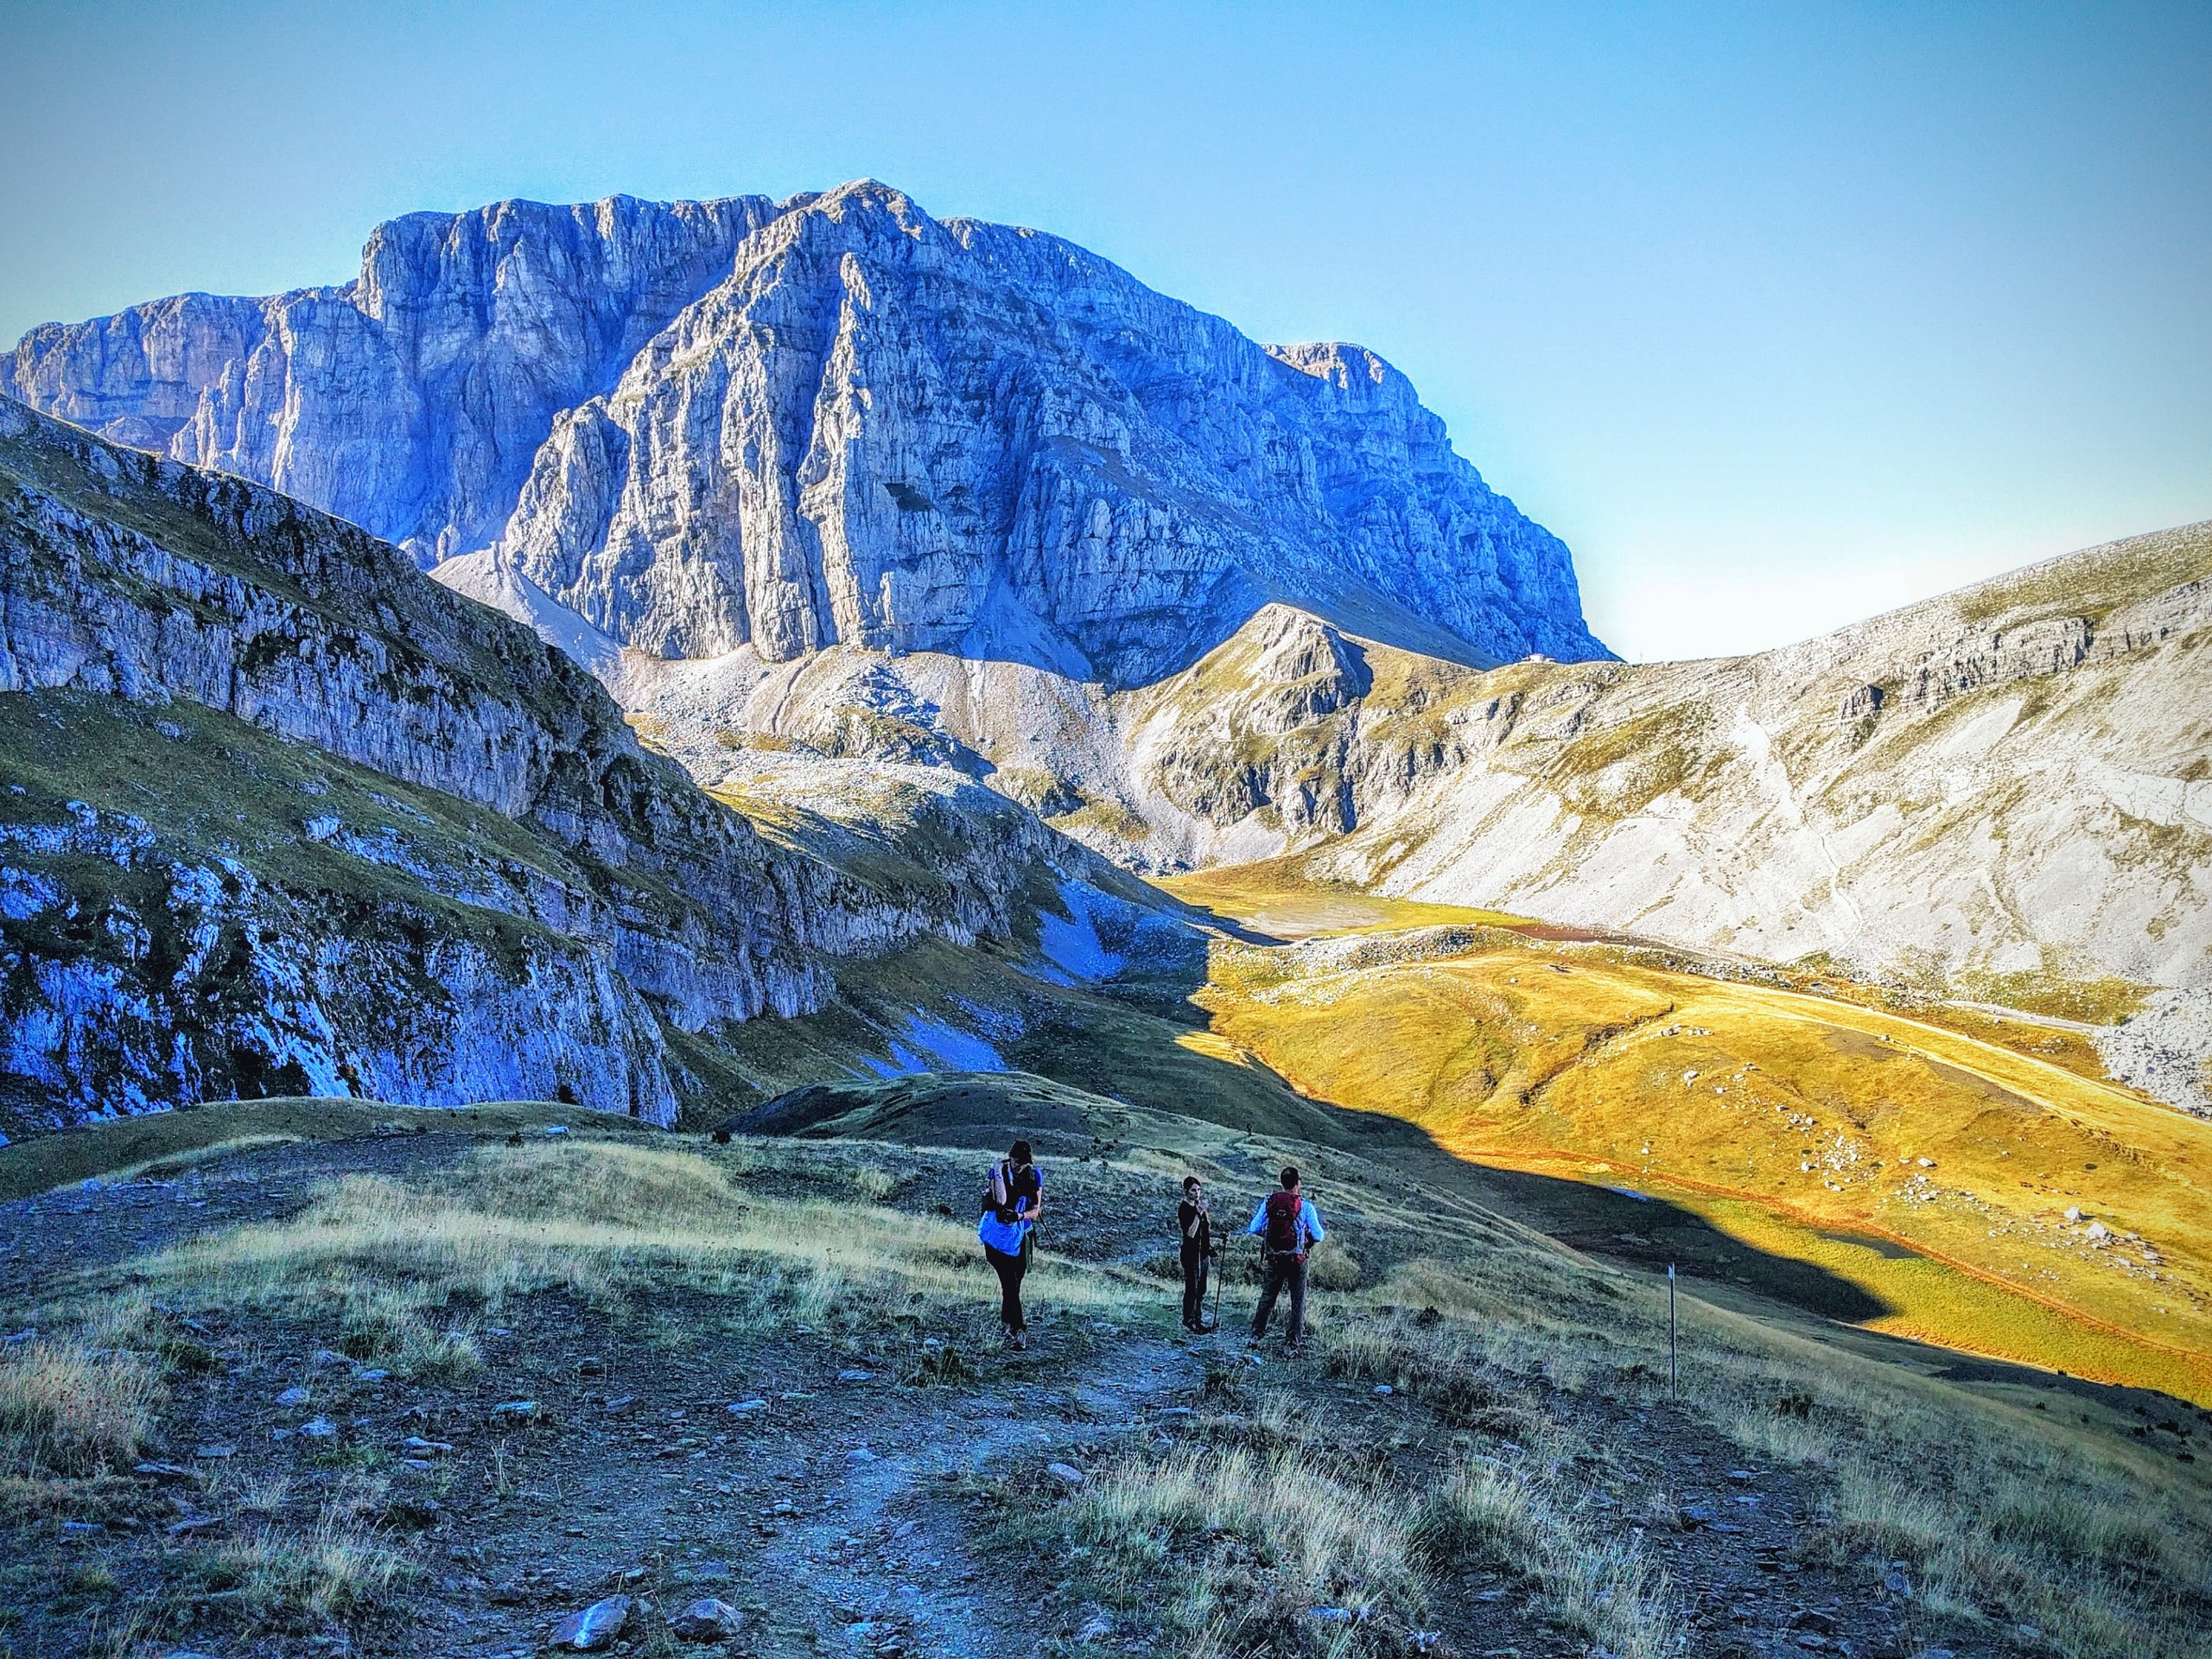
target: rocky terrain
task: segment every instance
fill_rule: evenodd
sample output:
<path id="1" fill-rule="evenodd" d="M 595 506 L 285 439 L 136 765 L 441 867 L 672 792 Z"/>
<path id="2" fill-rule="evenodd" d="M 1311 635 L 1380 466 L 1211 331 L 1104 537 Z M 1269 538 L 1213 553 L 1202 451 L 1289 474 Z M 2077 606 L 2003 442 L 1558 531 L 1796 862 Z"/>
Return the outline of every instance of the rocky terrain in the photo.
<path id="1" fill-rule="evenodd" d="M 373 230 L 355 283 L 259 299 L 184 294 L 90 322 L 34 328 L 0 365 L 0 391 L 122 443 L 263 484 L 359 524 L 428 564 L 497 539 L 556 415 L 609 386 L 649 338 L 728 272 L 737 245 L 779 211 L 764 197 L 663 204 L 617 197 L 572 207 L 510 200 L 464 214 L 414 213 Z"/>
<path id="2" fill-rule="evenodd" d="M 428 565 L 460 556 L 533 588 L 617 641 L 667 658 L 710 658 L 741 649 L 776 664 L 836 644 L 1012 659 L 1123 686 L 1184 666 L 1270 599 L 1292 599 L 1370 633 L 1461 661 L 1605 655 L 1584 626 L 1567 550 L 1485 486 L 1398 372 L 1363 348 L 1331 344 L 1264 347 L 1058 238 L 966 219 L 936 221 L 897 190 L 868 181 L 788 200 L 555 207 L 511 202 L 456 216 L 416 214 L 378 228 L 356 283 L 254 301 L 185 295 L 90 322 L 34 329 L 0 365 L 0 391 L 116 439 L 276 486 L 401 543 Z"/>
<path id="3" fill-rule="evenodd" d="M 625 655 L 601 671 L 698 775 L 711 778 L 747 741 L 927 760 L 969 771 L 1122 862 L 1156 872 L 1292 855 L 1301 876 L 1376 893 L 1516 912 L 1557 924 L 1806 963 L 2106 1022 L 2130 1007 L 2118 983 L 2202 992 L 2212 969 L 2212 527 L 2196 526 L 2088 550 L 1788 648 L 1736 660 L 1651 664 L 1522 663 L 1485 671 L 1401 650 L 1289 605 L 1268 606 L 1188 671 L 1121 693 L 1028 666 L 925 652 L 890 658 L 839 649 L 781 667 L 661 664 Z M 2137 1069 L 2201 1090 L 2196 1014 L 2160 1014 L 2173 1065 L 2140 1058 Z"/>
<path id="4" fill-rule="evenodd" d="M 355 528 L 256 486 L 119 448 L 0 401 L 0 757 L 4 757 L 4 963 L 9 999 L 0 1112 L 6 1131 L 236 1094 L 349 1091 L 430 1103 L 552 1094 L 664 1122 L 700 1081 L 671 1046 L 717 1040 L 746 1020 L 817 1009 L 835 994 L 834 966 L 931 937 L 963 946 L 1035 927 L 1033 904 L 1103 866 L 1013 806 L 912 837 L 899 882 L 872 881 L 801 847 L 770 840 L 638 742 L 595 681 L 521 627 L 425 580 L 403 556 Z"/>
<path id="5" fill-rule="evenodd" d="M 2179 1580 L 2202 1545 L 2193 1446 L 2206 1420 L 2169 1402 L 1897 1345 L 1851 1347 L 1773 1305 L 1687 1301 L 1681 1389 L 1667 1389 L 1665 1305 L 1648 1281 L 1535 1242 L 1446 1185 L 1401 1210 L 1405 1170 L 1390 1160 L 1240 1137 L 1014 1077 L 875 1092 L 907 1139 L 751 1140 L 721 1148 L 535 1106 L 372 1125 L 372 1109 L 341 1105 L 305 1140 L 226 1142 L 219 1108 L 164 1161 L 0 1203 L 0 1401 L 19 1408 L 40 1368 L 78 1353 L 97 1379 L 156 1378 L 142 1409 L 73 1441 L 67 1421 L 3 1416 L 4 1643 L 24 1659 L 98 1652 L 508 1656 L 562 1651 L 1106 1656 L 1268 1645 L 1284 1655 L 1628 1656 L 2118 1656 L 2139 1638 L 2201 1651 Z M 1154 1164 L 1200 1167 L 1233 1209 L 1291 1152 L 1321 1161 L 1338 1238 L 1306 1358 L 1173 1332 Z M 977 1154 L 944 1149 L 975 1129 L 1044 1121 L 1056 1246 L 1032 1278 L 1034 1348 L 1000 1349 L 965 1217 Z M 2051 1529 L 2000 1565 L 1980 1516 L 1939 1541 L 1933 1521 L 1989 1480 L 2066 1481 L 2072 1512 L 2105 1527 L 2170 1527 L 2159 1549 L 2120 1564 Z M 467 1249 L 519 1221 L 560 1237 L 503 1261 Z M 1881 1510 L 1859 1477 L 1875 1471 L 1908 1488 L 1929 1519 Z M 0 1154 L 10 1195 L 34 1160 L 67 1138 Z M 1198 1469 L 1224 1483 L 1219 1498 L 1175 1484 Z M 1233 1323 L 1252 1296 L 1238 1276 L 1222 1306 Z"/>

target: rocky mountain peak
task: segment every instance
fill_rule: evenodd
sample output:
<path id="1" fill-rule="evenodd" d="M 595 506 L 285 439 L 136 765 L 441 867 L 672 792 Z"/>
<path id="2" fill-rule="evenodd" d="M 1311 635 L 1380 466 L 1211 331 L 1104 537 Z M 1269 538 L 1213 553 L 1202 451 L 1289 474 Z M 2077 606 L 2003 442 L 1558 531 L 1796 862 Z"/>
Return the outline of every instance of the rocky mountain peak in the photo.
<path id="1" fill-rule="evenodd" d="M 836 645 L 1003 658 L 1116 686 L 1143 683 L 1192 663 L 1269 601 L 1285 600 L 1387 639 L 1467 661 L 1604 654 L 1584 625 L 1567 550 L 1483 484 L 1401 374 L 1352 345 L 1262 346 L 1058 237 L 970 219 L 938 220 L 892 186 L 864 179 L 817 194 L 694 202 L 500 203 L 461 214 L 413 213 L 376 229 L 353 283 L 253 301 L 188 295 L 87 323 L 34 329 L 0 367 L 0 389 L 111 437 L 279 487 L 403 544 L 426 567 L 485 552 L 543 595 L 615 640 L 667 657 L 711 657 L 744 646 L 776 663 Z"/>

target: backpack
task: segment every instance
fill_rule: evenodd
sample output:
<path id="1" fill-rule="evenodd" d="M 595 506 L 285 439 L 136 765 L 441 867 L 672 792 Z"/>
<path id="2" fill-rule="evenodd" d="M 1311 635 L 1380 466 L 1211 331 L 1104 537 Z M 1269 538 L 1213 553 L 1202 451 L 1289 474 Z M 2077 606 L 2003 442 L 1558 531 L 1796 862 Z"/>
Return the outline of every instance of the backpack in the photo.
<path id="1" fill-rule="evenodd" d="M 1295 1192 L 1277 1190 L 1266 1199 L 1263 1240 L 1266 1250 L 1269 1255 L 1304 1255 L 1305 1250 L 1300 1220 L 1302 1211 L 1302 1196 Z"/>
<path id="2" fill-rule="evenodd" d="M 1002 1160 L 993 1173 L 997 1180 L 987 1179 L 981 1194 L 981 1214 L 994 1217 L 1003 1224 L 1010 1224 L 1019 1219 L 1016 1211 L 1022 1198 L 1036 1198 L 1041 1193 L 1041 1182 L 1033 1166 L 1023 1173 L 1013 1170 L 1010 1160 Z M 994 1190 L 995 1185 L 1003 1186 L 1007 1202 L 1001 1206 Z"/>

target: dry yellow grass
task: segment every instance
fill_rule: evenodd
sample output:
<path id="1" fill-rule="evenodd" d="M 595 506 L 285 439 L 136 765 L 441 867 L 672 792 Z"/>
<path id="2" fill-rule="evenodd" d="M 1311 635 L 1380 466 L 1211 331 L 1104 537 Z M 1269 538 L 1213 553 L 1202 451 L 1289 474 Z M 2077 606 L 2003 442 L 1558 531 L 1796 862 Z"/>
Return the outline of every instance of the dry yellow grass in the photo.
<path id="1" fill-rule="evenodd" d="M 579 1140 L 534 1147 L 483 1149 L 452 1176 L 418 1184 L 354 1176 L 330 1185 L 296 1218 L 222 1233 L 155 1255 L 138 1265 L 149 1279 L 186 1303 L 336 1306 L 346 1328 L 384 1352 L 417 1353 L 422 1363 L 467 1368 L 474 1351 L 466 1330 L 430 1331 L 424 1313 L 459 1293 L 486 1306 L 552 1285 L 609 1304 L 641 1287 L 681 1283 L 730 1300 L 762 1321 L 815 1325 L 871 1319 L 886 1297 L 975 1300 L 985 1274 L 970 1230 L 858 1198 L 850 1204 L 783 1202 L 734 1188 L 723 1166 L 742 1170 L 757 1156 L 741 1144 L 720 1156 Z M 1116 1307 L 1125 1302 L 1137 1277 L 1090 1267 L 1063 1274 L 1054 1294 L 1073 1306 Z"/>
<path id="2" fill-rule="evenodd" d="M 1511 1561 L 1542 1588 L 1559 1620 L 1585 1633 L 1622 1659 L 1655 1659 L 1680 1651 L 1680 1636 L 1666 1579 L 1630 1541 L 1596 1536 L 1555 1490 L 1501 1462 L 1464 1462 L 1423 1500 L 1411 1526 L 1411 1541 L 1420 1554 L 1443 1565 L 1498 1558 Z"/>
<path id="3" fill-rule="evenodd" d="M 148 1435 L 162 1389 L 158 1367 L 149 1356 L 124 1350 L 97 1347 L 81 1339 L 35 1339 L 0 1352 L 0 1471 L 19 1478 L 89 1474 L 127 1464 L 137 1455 Z"/>
<path id="4" fill-rule="evenodd" d="M 1334 1375 L 1389 1382 L 1440 1418 L 1465 1452 L 1441 1471 L 1392 1464 L 1381 1438 L 1359 1439 L 1338 1414 L 1310 1414 L 1268 1371 L 1238 1386 L 1260 1396 L 1206 1421 L 1165 1457 L 1134 1450 L 1070 1503 L 1022 1511 L 1033 1539 L 1085 1548 L 1117 1595 L 1160 1615 L 1180 1652 L 1249 1653 L 1260 1630 L 1291 1629 L 1313 1654 L 1398 1651 L 1462 1564 L 1508 1567 L 1560 1623 L 1618 1655 L 1676 1652 L 1668 1589 L 1637 1550 L 1582 1509 L 1586 1461 L 1608 1448 L 1578 1438 L 1573 1398 L 1658 1408 L 1667 1340 L 1663 1295 L 1479 1211 L 1420 1194 L 1419 1215 L 1387 1212 L 1388 1198 L 1347 1176 L 1385 1263 L 1387 1224 L 1418 1221 L 1426 1255 L 1363 1276 L 1372 1287 L 1320 1303 L 1316 1357 Z M 899 1211 L 861 1195 L 855 1172 L 897 1173 L 923 1156 L 881 1145 L 741 1144 L 710 1154 L 584 1140 L 486 1149 L 457 1169 L 399 1180 L 343 1180 L 289 1220 L 244 1227 L 135 1264 L 175 1300 L 339 1309 L 349 1345 L 466 1340 L 466 1330 L 434 1330 L 429 1311 L 457 1288 L 497 1300 L 553 1284 L 592 1299 L 679 1284 L 730 1299 L 731 1312 L 824 1331 L 938 1296 L 974 1305 L 988 1294 L 967 1228 Z M 2196 1473 L 2139 1446 L 1867 1357 L 1826 1329 L 1715 1307 L 1690 1295 L 1683 1302 L 1684 1407 L 1742 1447 L 1796 1467 L 1834 1504 L 1838 1561 L 1908 1560 L 1923 1604 L 1972 1624 L 2035 1621 L 2069 1659 L 2173 1659 L 2209 1651 L 2198 1611 L 2212 1568 L 2207 1495 Z M 408 1557 L 365 1526 L 374 1493 L 327 1502 L 310 1536 L 276 1544 L 254 1528 L 200 1556 L 207 1586 L 264 1626 L 338 1617 L 410 1571 Z M 1113 1267 L 1058 1262 L 1053 1299 L 1170 1325 L 1173 1292 Z M 159 1348 L 165 1318 L 143 1296 L 124 1296 L 73 1338 L 86 1355 Z M 811 1205 L 778 1197 L 801 1169 L 814 1185 L 855 1197 Z M 226 1492 L 245 1514 L 281 1512 L 286 1492 Z M 1308 1617 L 1316 1605 L 1368 1615 L 1340 1623 Z"/>
<path id="5" fill-rule="evenodd" d="M 1217 1039 L 1251 1052 L 1309 1095 L 1414 1121 L 1468 1160 L 1639 1190 L 1677 1202 L 1756 1247 L 1815 1263 L 1890 1305 L 1879 1329 L 2212 1400 L 2212 1128 L 2063 1066 L 1953 1028 L 1836 1000 L 1656 969 L 1598 947 L 1550 947 L 1499 940 L 1448 956 L 1333 966 L 1342 952 L 1218 945 L 1204 1002 Z"/>
<path id="6" fill-rule="evenodd" d="M 2195 1471 L 2156 1454 L 1840 1348 L 1814 1329 L 1798 1332 L 1688 1298 L 1682 1302 L 1683 1402 L 1752 1455 L 1800 1466 L 1833 1481 L 1837 1527 L 1827 1542 L 1839 1560 L 1906 1559 L 1923 1604 L 1966 1622 L 2035 1623 L 2056 1651 L 2083 1659 L 2139 1659 L 2211 1651 L 2195 1608 L 2212 1571 L 2205 1485 Z M 1531 1252 L 1497 1259 L 1414 1263 L 1375 1294 L 1386 1306 L 1427 1306 L 1436 1318 L 1385 1313 L 1325 1332 L 1323 1357 L 1333 1370 L 1394 1383 L 1445 1414 L 1505 1436 L 1531 1454 L 1468 1471 L 1430 1525 L 1448 1537 L 1479 1536 L 1545 1586 L 1560 1617 L 1624 1652 L 1667 1632 L 1664 1589 L 1634 1561 L 1579 1545 L 1573 1497 L 1546 1477 L 1575 1451 L 1605 1451 L 1572 1444 L 1526 1390 L 1531 1382 L 1624 1400 L 1662 1398 L 1668 1344 L 1663 1296 L 1642 1285 L 1606 1294 L 1608 1281 Z M 1642 1607 L 1627 1628 L 1605 1628 L 1602 1618 Z M 1602 1596 L 1592 1577 L 1611 1560 L 1618 1578 Z"/>
<path id="7" fill-rule="evenodd" d="M 1213 868 L 1157 879 L 1154 884 L 1185 903 L 1214 912 L 1279 938 L 1299 939 L 1325 934 L 1359 933 L 1432 925 L 1524 925 L 1529 918 L 1484 909 L 1399 899 L 1363 893 L 1353 887 L 1318 885 L 1299 876 L 1296 855 L 1258 863 Z"/>
<path id="8" fill-rule="evenodd" d="M 421 1568 L 402 1545 L 347 1513 L 342 1503 L 325 1505 L 315 1523 L 305 1530 L 265 1525 L 200 1550 L 193 1564 L 206 1591 L 226 1599 L 244 1629 L 307 1629 L 345 1620 L 373 1606 L 378 1598 L 420 1573 Z"/>
<path id="9" fill-rule="evenodd" d="M 1425 1596 L 1409 1549 L 1407 1506 L 1402 1496 L 1377 1491 L 1352 1467 L 1314 1451 L 1285 1448 L 1265 1453 L 1240 1448 L 1182 1448 L 1157 1461 L 1131 1460 L 1105 1473 L 1050 1524 L 1059 1535 L 1106 1551 L 1122 1595 L 1133 1605 L 1156 1593 L 1163 1573 L 1181 1579 L 1185 1589 L 1168 1620 L 1186 1636 L 1186 1653 L 1243 1653 L 1271 1634 L 1313 1629 L 1309 1611 L 1322 1606 L 1354 1617 L 1381 1645 L 1401 1646 Z"/>

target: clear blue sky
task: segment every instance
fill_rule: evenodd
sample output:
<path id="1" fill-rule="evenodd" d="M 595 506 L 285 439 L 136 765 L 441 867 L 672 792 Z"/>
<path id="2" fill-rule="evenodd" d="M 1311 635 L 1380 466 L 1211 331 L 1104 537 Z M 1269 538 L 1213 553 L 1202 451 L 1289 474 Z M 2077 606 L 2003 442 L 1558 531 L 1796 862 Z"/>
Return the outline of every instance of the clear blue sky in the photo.
<path id="1" fill-rule="evenodd" d="M 348 277 L 377 219 L 512 196 L 782 194 L 870 175 L 901 186 L 928 210 L 1029 223 L 1072 238 L 1263 340 L 1351 339 L 1406 370 L 1485 475 L 1574 548 L 1596 629 L 1630 658 L 1707 654 L 1778 644 L 2050 552 L 2212 515 L 2212 5 L 1856 4 L 775 5 L 27 5 L 0 0 L 0 338 L 185 289 L 257 293 Z"/>

